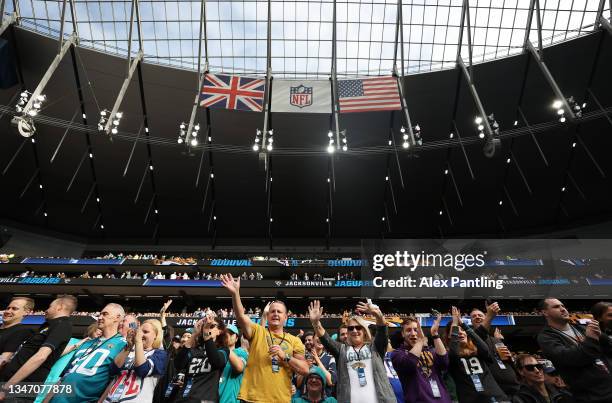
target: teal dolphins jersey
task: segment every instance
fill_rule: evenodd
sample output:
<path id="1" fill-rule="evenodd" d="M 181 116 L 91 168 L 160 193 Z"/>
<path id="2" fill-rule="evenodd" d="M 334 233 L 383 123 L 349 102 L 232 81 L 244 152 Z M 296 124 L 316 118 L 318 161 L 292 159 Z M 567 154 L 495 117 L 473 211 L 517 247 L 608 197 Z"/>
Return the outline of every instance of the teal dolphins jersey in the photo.
<path id="1" fill-rule="evenodd" d="M 71 385 L 73 392 L 71 395 L 55 395 L 51 401 L 53 403 L 74 403 L 97 402 L 108 384 L 110 379 L 110 366 L 114 359 L 124 348 L 126 344 L 125 339 L 118 334 L 108 339 L 100 338 L 94 339 L 84 343 L 76 352 L 61 381 L 62 385 Z"/>

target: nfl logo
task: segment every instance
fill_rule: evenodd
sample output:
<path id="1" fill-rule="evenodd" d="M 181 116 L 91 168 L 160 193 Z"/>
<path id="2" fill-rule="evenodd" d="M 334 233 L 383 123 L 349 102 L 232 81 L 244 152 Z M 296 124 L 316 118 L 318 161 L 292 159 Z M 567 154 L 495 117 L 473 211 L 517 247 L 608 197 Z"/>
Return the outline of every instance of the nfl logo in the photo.
<path id="1" fill-rule="evenodd" d="M 313 105 L 312 104 L 313 87 L 305 87 L 304 85 L 300 85 L 296 87 L 290 87 L 290 104 L 297 107 L 301 108 Z"/>

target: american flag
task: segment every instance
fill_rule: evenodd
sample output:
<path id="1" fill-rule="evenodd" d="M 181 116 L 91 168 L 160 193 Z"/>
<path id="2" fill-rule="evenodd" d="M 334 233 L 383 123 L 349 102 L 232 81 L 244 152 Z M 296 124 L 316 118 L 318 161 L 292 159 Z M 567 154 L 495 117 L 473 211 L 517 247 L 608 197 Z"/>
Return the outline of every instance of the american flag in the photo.
<path id="1" fill-rule="evenodd" d="M 401 109 L 400 98 L 397 85 L 397 80 L 393 77 L 382 77 L 378 78 L 373 78 L 350 80 L 338 80 L 338 93 L 340 109 L 341 113 L 395 110 Z"/>
<path id="2" fill-rule="evenodd" d="M 254 111 L 262 111 L 263 107 L 265 87 L 265 79 L 257 79 L 230 75 L 212 74 L 206 74 L 200 96 L 200 106 L 202 107 Z"/>

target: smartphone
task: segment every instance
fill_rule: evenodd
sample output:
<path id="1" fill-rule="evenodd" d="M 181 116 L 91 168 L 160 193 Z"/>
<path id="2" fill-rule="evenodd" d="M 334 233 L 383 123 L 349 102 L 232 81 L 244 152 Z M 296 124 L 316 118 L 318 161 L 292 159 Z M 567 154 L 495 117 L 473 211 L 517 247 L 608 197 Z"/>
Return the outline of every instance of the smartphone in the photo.
<path id="1" fill-rule="evenodd" d="M 137 329 L 138 325 L 136 322 L 130 322 L 128 326 L 131 329 L 135 329 L 133 330 Z"/>

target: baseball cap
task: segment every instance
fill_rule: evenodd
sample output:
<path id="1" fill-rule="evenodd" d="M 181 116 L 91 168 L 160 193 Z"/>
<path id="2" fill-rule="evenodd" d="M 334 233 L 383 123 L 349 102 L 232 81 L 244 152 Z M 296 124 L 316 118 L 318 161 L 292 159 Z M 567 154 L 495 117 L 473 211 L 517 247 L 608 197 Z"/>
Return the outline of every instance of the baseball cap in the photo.
<path id="1" fill-rule="evenodd" d="M 179 335 L 175 335 L 173 338 L 174 341 L 179 341 L 181 340 L 181 336 Z"/>
<path id="2" fill-rule="evenodd" d="M 226 326 L 227 330 L 228 330 L 237 335 L 241 334 L 240 333 L 240 332 L 236 325 L 232 324 L 230 324 Z"/>
<path id="3" fill-rule="evenodd" d="M 184 331 L 187 333 L 193 334 L 194 332 L 194 328 L 188 328 Z"/>
<path id="4" fill-rule="evenodd" d="M 307 379 L 313 376 L 317 376 L 321 379 L 323 388 L 327 387 L 326 377 L 322 369 L 317 366 L 312 366 L 309 370 L 309 375 L 308 373 Z"/>

